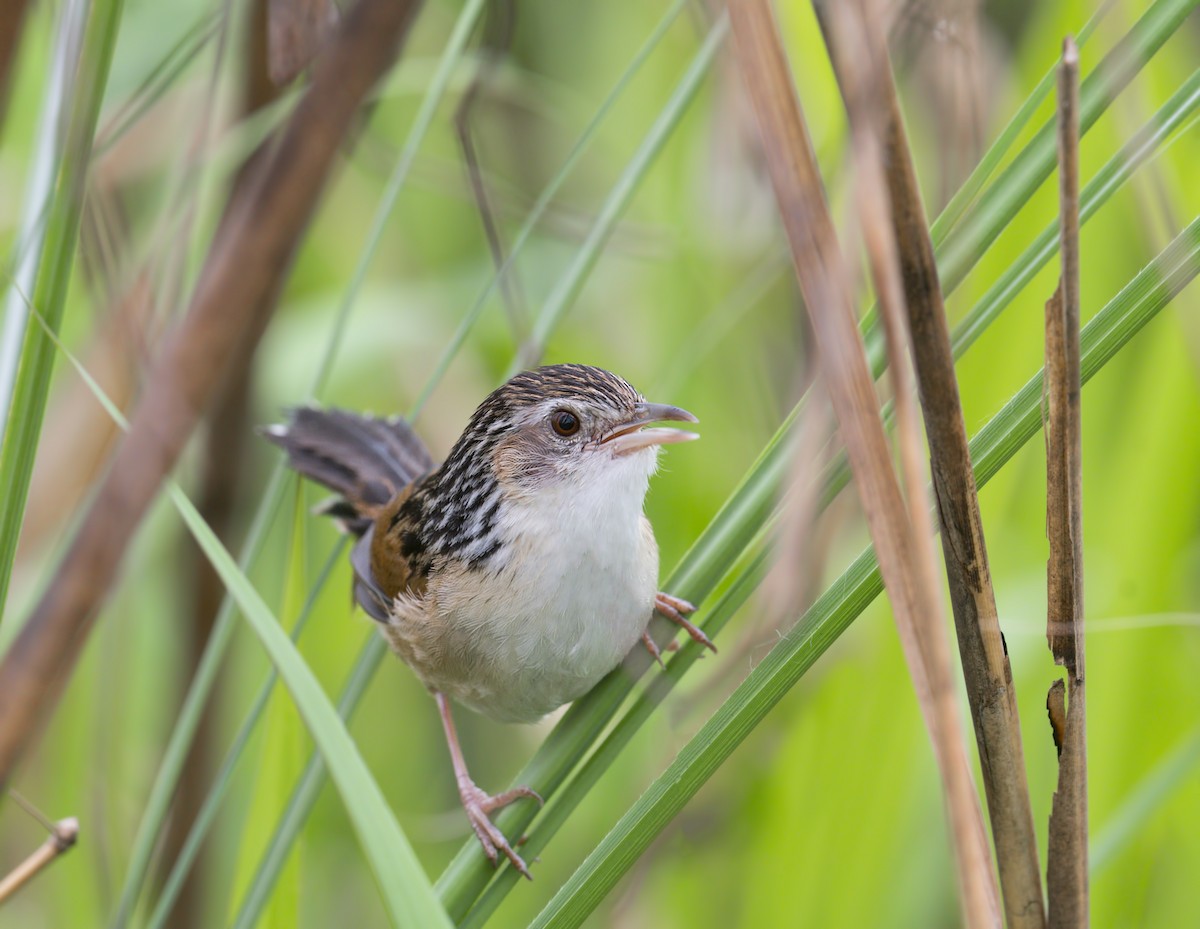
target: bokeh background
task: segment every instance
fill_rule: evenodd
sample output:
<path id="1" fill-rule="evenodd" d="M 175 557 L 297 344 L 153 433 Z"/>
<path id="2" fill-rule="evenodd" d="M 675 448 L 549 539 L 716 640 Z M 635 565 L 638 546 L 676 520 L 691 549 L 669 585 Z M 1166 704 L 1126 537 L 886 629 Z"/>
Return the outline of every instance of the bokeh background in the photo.
<path id="1" fill-rule="evenodd" d="M 1200 293 L 1191 285 L 1085 388 L 1083 412 L 1093 920 L 1098 927 L 1195 925 L 1200 913 L 1194 885 L 1200 854 Z M 731 757 L 591 918 L 591 926 L 953 926 L 960 920 L 938 778 L 886 602 L 876 602 Z M 796 401 L 812 367 L 810 343 L 751 114 L 730 55 L 723 52 L 638 188 L 586 282 L 548 342 L 545 360 L 593 363 L 621 373 L 649 397 L 698 413 L 703 441 L 668 450 L 647 502 L 667 571 L 706 525 Z M 357 293 L 349 290 L 374 215 L 460 7 L 431 0 L 326 194 L 260 348 L 232 433 L 199 436 L 177 476 L 196 498 L 212 460 L 236 473 L 229 537 L 235 553 L 278 456 L 249 432 L 307 397 L 342 304 L 352 311 L 320 402 L 387 413 L 412 411 L 494 268 L 454 128 L 454 112 L 476 69 L 473 55 L 457 67 Z M 63 336 L 121 404 L 131 404 L 156 341 L 185 304 L 237 163 L 295 101 L 294 93 L 249 123 L 238 120 L 251 3 L 127 1 L 122 19 Z M 628 66 L 669 8 L 667 2 L 587 4 L 521 0 L 510 51 L 500 59 L 472 114 L 473 140 L 505 247 L 617 81 L 629 80 L 515 265 L 513 305 L 493 294 L 421 410 L 417 427 L 437 456 L 446 452 L 476 404 L 500 379 L 707 32 L 708 10 L 687 4 L 636 73 Z M 174 510 L 161 503 L 143 528 L 62 703 L 11 784 L 50 817 L 79 816 L 81 843 L 0 911 L 0 925 L 20 927 L 103 926 L 113 912 L 142 810 L 194 660 L 195 552 Z M 1056 59 L 1063 34 L 1078 32 L 1100 3 L 915 1 L 890 4 L 892 48 L 927 203 L 934 215 Z M 523 926 L 801 611 L 753 599 L 636 738 L 498 912 L 494 925 Z M 1044 461 L 1036 438 L 981 492 L 984 524 L 1022 718 L 1035 819 L 1043 847 L 1056 766 L 1043 700 L 1056 671 L 1045 644 Z M 374 677 L 350 729 L 431 877 L 439 874 L 466 836 L 434 705 L 405 667 L 389 659 Z M 194 888 L 172 926 L 228 925 L 312 745 L 286 693 L 279 690 L 241 758 Z M 46 584 L 106 454 L 105 415 L 61 359 L 0 643 L 6 643 Z M 1086 321 L 1200 212 L 1200 134 L 1190 122 L 1082 230 L 1082 306 Z M 313 927 L 385 925 L 385 915 L 336 793 L 326 786 L 260 924 Z M 1043 305 L 1059 271 L 1053 260 L 959 363 L 968 432 L 974 434 L 1041 366 Z M 0 136 L 0 246 L 15 256 L 60 2 L 30 8 Z M 282 621 L 290 624 L 338 540 L 333 526 L 307 515 L 320 491 L 290 483 L 252 579 Z M 840 100 L 809 4 L 776 4 L 836 216 L 848 220 L 846 128 Z M 1200 61 L 1200 20 L 1193 14 L 1082 140 L 1085 181 L 1182 85 Z M 347 565 L 339 558 L 299 646 L 329 693 L 337 694 L 372 626 L 350 603 Z M 219 683 L 204 755 L 189 771 L 203 790 L 270 667 L 255 637 L 240 627 Z M 805 564 L 790 566 L 811 598 L 839 575 L 867 539 L 852 488 L 806 531 Z M 507 727 L 460 712 L 459 725 L 476 780 L 496 790 L 513 777 L 551 726 Z M 947 306 L 958 319 L 1057 213 L 1052 180 L 1007 227 Z M 1082 50 L 1084 74 L 1130 29 L 1148 4 L 1115 0 Z M 10 801 L 0 806 L 0 872 L 43 840 L 41 828 Z M 196 50 L 156 85 L 155 72 L 182 44 Z M 1046 103 L 1022 140 L 1053 113 Z"/>

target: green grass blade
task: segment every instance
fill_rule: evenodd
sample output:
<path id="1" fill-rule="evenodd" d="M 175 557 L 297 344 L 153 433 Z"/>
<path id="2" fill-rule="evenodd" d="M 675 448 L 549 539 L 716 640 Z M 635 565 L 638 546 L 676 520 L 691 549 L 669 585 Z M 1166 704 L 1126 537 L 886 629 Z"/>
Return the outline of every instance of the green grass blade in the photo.
<path id="1" fill-rule="evenodd" d="M 178 484 L 172 480 L 167 483 L 168 496 L 266 650 L 329 769 L 394 925 L 448 927 L 452 926 L 404 834 L 339 715 L 294 644 L 251 583 Z M 67 356 L 109 414 L 122 429 L 128 429 L 128 421 L 79 362 L 62 345 L 38 315 L 52 344 Z"/>
<path id="2" fill-rule="evenodd" d="M 970 207 L 1038 109 L 1049 96 L 1056 83 L 1056 63 L 1046 73 L 963 183 L 931 225 L 930 234 L 935 245 L 940 245 Z M 1106 3 L 1085 24 L 1076 38 L 1076 45 L 1082 50 L 1105 14 L 1112 8 Z"/>
<path id="3" fill-rule="evenodd" d="M 328 774 L 328 769 L 319 754 L 313 753 L 294 789 L 243 900 L 233 924 L 233 929 L 253 929 L 281 874 L 292 847 L 308 817 Z M 361 698 L 387 651 L 384 641 L 380 636 L 372 634 L 360 654 L 338 700 L 338 714 L 344 720 L 348 720 Z"/>
<path id="4" fill-rule="evenodd" d="M 169 487 L 169 496 L 263 645 L 289 691 L 330 772 L 370 866 L 394 926 L 430 927 L 451 926 L 407 839 L 341 719 L 305 661 L 255 589 L 181 489 L 173 483 Z"/>
<path id="5" fill-rule="evenodd" d="M 314 397 L 320 392 L 328 377 L 339 350 L 346 321 L 355 302 L 396 202 L 408 176 L 421 144 L 431 124 L 472 32 L 484 6 L 484 0 L 467 0 L 454 26 L 383 194 L 355 269 L 338 310 L 330 344 L 317 370 L 312 391 Z"/>
<path id="6" fill-rule="evenodd" d="M 26 295 L 54 332 L 62 321 L 76 248 L 94 132 L 107 81 L 124 0 L 99 0 L 64 5 L 60 21 L 60 41 L 55 63 L 56 74 L 35 159 L 42 167 L 45 184 L 35 182 L 31 190 L 30 220 L 25 229 L 25 251 L 7 301 L 0 373 L 0 408 L 6 416 L 0 460 L 0 576 L 0 616 L 5 602 L 45 409 L 55 357 L 54 345 L 37 326 L 29 326 Z"/>
<path id="7" fill-rule="evenodd" d="M 938 251 L 938 270 L 943 289 L 947 294 L 955 289 L 1021 208 L 1054 170 L 1057 156 L 1055 126 L 1052 118 L 983 194 L 963 218 L 954 235 Z M 1156 0 L 1121 41 L 1083 81 L 1080 90 L 1080 135 L 1085 134 L 1119 93 L 1184 21 L 1200 0 Z"/>
<path id="8" fill-rule="evenodd" d="M 117 929 L 128 925 L 142 887 L 194 736 L 236 628 L 236 601 L 227 594 L 219 611 L 181 706 L 145 805 L 132 848 L 116 909 L 109 925 Z M 290 480 L 281 465 L 275 469 L 264 492 L 263 502 L 256 511 L 242 549 L 239 568 L 244 575 L 251 570 L 261 553 L 270 526 L 283 500 L 283 489 Z"/>
<path id="9" fill-rule="evenodd" d="M 294 771 L 298 769 L 308 752 L 303 723 L 297 719 L 289 695 L 284 688 L 277 688 L 269 695 L 256 763 L 248 770 L 247 803 L 234 848 L 230 852 L 233 893 L 240 893 L 248 883 L 258 854 L 256 838 L 267 831 L 279 805 L 279 800 Z M 306 585 L 309 515 L 304 486 L 297 480 L 291 490 L 283 561 L 282 592 L 273 611 L 281 627 L 295 644 L 297 639 L 295 625 Z M 299 922 L 300 856 L 293 856 L 277 894 L 271 898 L 265 920 L 268 926 L 294 926 Z"/>
<path id="10" fill-rule="evenodd" d="M 268 673 L 235 736 L 190 829 L 177 859 L 173 862 L 153 911 L 146 925 L 148 929 L 160 929 L 169 915 L 231 785 L 234 771 L 265 709 L 278 678 L 277 672 L 272 668 Z M 342 536 L 334 546 L 311 588 L 291 635 L 294 642 L 298 640 L 311 616 L 319 595 L 338 562 L 345 556 L 347 538 Z"/>
<path id="11" fill-rule="evenodd" d="M 1154 116 L 1085 186 L 1080 196 L 1080 221 L 1085 224 L 1098 210 L 1171 135 L 1200 109 L 1200 70 L 1196 70 Z M 997 316 L 1059 250 L 1058 222 L 1050 223 L 988 290 L 957 327 L 954 334 L 955 355 L 959 355 L 975 341 Z"/>
<path id="12" fill-rule="evenodd" d="M 531 925 L 532 929 L 564 929 L 579 926 L 673 817 L 816 660 L 883 588 L 872 549 L 866 550 L 822 596 L 716 712 L 555 895 Z M 1082 376 L 1086 382 L 1200 271 L 1200 220 L 1195 221 L 1153 262 L 1142 271 L 1089 323 L 1081 336 Z M 983 486 L 1041 427 L 1042 376 L 1040 371 L 983 429 L 970 445 L 978 484 Z"/>
<path id="13" fill-rule="evenodd" d="M 603 121 L 646 60 L 659 44 L 689 0 L 675 0 L 646 41 L 642 45 L 582 132 L 556 173 L 546 185 L 531 208 L 516 236 L 503 263 L 490 278 L 459 325 L 414 404 L 410 420 L 415 421 L 467 338 L 502 279 L 510 270 L 528 242 L 545 212 L 587 149 Z"/>
<path id="14" fill-rule="evenodd" d="M 712 27 L 670 98 L 605 200 L 587 237 L 547 298 L 535 323 L 530 344 L 525 347 L 510 374 L 528 365 L 543 353 L 548 338 L 577 296 L 621 215 L 627 207 L 639 185 L 694 98 L 715 57 L 716 53 L 728 32 L 728 17 L 723 12 Z"/>
<path id="15" fill-rule="evenodd" d="M 120 140 L 172 86 L 210 40 L 216 36 L 223 16 L 217 11 L 207 11 L 199 16 L 151 70 L 130 96 L 108 120 L 96 140 L 95 155 L 101 156 Z"/>

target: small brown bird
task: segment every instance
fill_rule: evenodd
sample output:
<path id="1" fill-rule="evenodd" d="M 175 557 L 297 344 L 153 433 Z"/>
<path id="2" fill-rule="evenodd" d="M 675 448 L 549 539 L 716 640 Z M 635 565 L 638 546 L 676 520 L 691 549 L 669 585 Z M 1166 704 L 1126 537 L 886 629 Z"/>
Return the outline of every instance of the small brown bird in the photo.
<path id="1" fill-rule="evenodd" d="M 267 427 L 264 435 L 287 451 L 290 467 L 335 491 L 340 498 L 324 509 L 360 538 L 351 553 L 356 601 L 375 619 L 394 650 L 433 693 L 438 704 L 464 809 L 475 833 L 494 865 L 501 851 L 524 876 L 531 877 L 525 863 L 490 819 L 491 813 L 523 797 L 541 800 L 528 786 L 489 796 L 470 779 L 457 738 L 447 697 L 499 721 L 530 723 L 587 692 L 641 640 L 659 661 L 659 650 L 645 629 L 655 610 L 669 618 L 710 649 L 713 643 L 685 617 L 694 606 L 657 590 L 658 548 L 642 505 L 661 445 L 698 438 L 694 433 L 649 425 L 666 421 L 697 422 L 685 409 L 648 402 L 624 379 L 596 367 L 563 363 L 517 374 L 483 401 L 440 468 L 406 422 L 332 410 L 296 409 L 286 425 Z"/>

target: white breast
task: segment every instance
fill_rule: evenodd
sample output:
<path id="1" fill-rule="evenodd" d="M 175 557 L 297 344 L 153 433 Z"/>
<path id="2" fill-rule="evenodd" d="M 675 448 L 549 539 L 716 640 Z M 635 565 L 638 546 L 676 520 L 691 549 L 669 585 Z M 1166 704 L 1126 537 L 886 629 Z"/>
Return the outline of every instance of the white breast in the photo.
<path id="1" fill-rule="evenodd" d="M 496 719 L 530 722 L 583 694 L 620 662 L 642 635 L 651 617 L 658 578 L 658 553 L 652 530 L 641 509 L 655 456 L 630 455 L 627 459 L 608 460 L 582 492 L 575 484 L 558 483 L 507 503 L 498 526 L 502 537 L 513 541 L 505 554 L 485 569 L 468 571 L 430 591 L 445 647 L 438 650 L 455 658 L 429 671 L 417 668 L 429 685 Z"/>

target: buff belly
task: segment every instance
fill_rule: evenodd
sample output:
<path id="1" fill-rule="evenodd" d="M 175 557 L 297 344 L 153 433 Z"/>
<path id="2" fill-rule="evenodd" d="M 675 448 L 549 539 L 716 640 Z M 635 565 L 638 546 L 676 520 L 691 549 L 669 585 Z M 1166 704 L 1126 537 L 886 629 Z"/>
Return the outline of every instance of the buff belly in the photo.
<path id="1" fill-rule="evenodd" d="M 463 567 L 439 576 L 418 602 L 399 599 L 386 633 L 393 647 L 428 686 L 489 717 L 508 722 L 532 722 L 583 695 L 626 656 L 644 632 L 652 614 L 657 585 L 658 555 L 653 533 L 639 507 L 635 514 L 612 512 L 594 515 L 592 522 L 578 521 L 579 533 L 540 525 L 536 514 L 526 518 L 526 525 L 514 527 L 506 557 L 481 568 Z M 598 518 L 609 522 L 597 531 L 595 523 Z"/>

